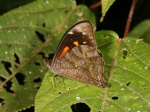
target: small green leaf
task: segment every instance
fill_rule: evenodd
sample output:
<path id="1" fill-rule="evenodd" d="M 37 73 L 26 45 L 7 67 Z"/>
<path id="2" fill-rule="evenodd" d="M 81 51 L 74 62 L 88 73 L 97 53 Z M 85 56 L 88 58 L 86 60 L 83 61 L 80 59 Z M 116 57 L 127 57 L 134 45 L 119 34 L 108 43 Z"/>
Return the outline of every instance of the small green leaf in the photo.
<path id="1" fill-rule="evenodd" d="M 101 0 L 102 4 L 102 16 L 100 20 L 100 22 L 102 22 L 104 18 L 104 17 L 106 14 L 106 13 L 113 3 L 114 2 L 116 1 L 114 0 Z"/>
<path id="2" fill-rule="evenodd" d="M 143 39 L 145 42 L 150 44 L 150 20 L 146 20 L 142 22 L 136 26 L 130 31 L 128 36 L 134 37 L 137 38 Z"/>

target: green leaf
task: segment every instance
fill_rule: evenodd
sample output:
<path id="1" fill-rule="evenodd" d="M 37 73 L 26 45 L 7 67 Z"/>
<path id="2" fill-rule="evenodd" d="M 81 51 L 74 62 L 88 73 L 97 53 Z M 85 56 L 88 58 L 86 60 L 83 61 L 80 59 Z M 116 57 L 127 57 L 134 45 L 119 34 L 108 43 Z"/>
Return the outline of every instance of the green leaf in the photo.
<path id="1" fill-rule="evenodd" d="M 110 83 L 112 85 L 112 90 L 110 87 L 110 93 L 111 91 L 111 90 L 115 92 L 111 95 L 113 95 L 118 97 L 118 100 L 114 101 L 117 105 L 118 110 L 120 107 L 121 111 L 148 111 L 150 108 L 150 103 L 149 105 L 150 99 L 150 94 L 149 96 L 150 89 L 150 85 L 149 87 L 150 81 L 150 74 L 149 76 L 150 70 L 150 63 L 149 59 L 150 51 L 150 46 L 141 39 L 137 39 L 129 37 L 126 38 L 122 40 L 121 39 L 121 43 L 117 57 L 116 66 L 115 65 L 112 69 L 112 79 Z M 113 88 L 113 85 L 114 86 L 116 87 Z M 110 96 L 110 95 L 111 94 L 107 95 Z"/>
<path id="2" fill-rule="evenodd" d="M 136 26 L 130 31 L 128 36 L 135 37 L 136 38 L 140 38 L 144 40 L 145 42 L 150 44 L 150 20 L 146 20 L 142 22 Z"/>
<path id="3" fill-rule="evenodd" d="M 44 79 L 39 91 L 36 96 L 35 105 L 35 112 L 42 112 L 54 111 L 61 112 L 59 111 L 71 112 L 71 106 L 78 103 L 82 102 L 89 106 L 91 112 L 95 112 L 102 111 L 107 112 L 114 111 L 112 112 L 133 111 L 148 111 L 150 108 L 150 103 L 149 105 L 150 99 L 150 74 L 149 76 L 150 71 L 149 66 L 150 68 L 149 54 L 150 56 L 150 46 L 141 39 L 132 38 L 128 37 L 124 39 L 118 39 L 118 35 L 111 31 L 101 31 L 95 33 L 96 37 L 98 48 L 104 57 L 105 63 L 105 76 L 109 76 L 107 80 L 108 80 L 110 86 L 107 88 L 99 88 L 94 86 L 88 85 L 57 76 L 54 76 L 51 72 L 47 72 Z"/>
<path id="4" fill-rule="evenodd" d="M 73 0 L 63 0 L 59 1 L 49 0 L 40 0 L 11 11 L 4 15 L 0 17 L 0 96 L 1 104 L 0 111 L 7 112 L 17 111 L 28 108 L 34 105 L 34 99 L 37 92 L 41 84 L 44 75 L 47 69 L 44 63 L 42 57 L 46 56 L 50 53 L 54 52 L 62 36 L 67 29 L 76 22 L 83 19 L 88 19 L 94 22 L 94 16 L 88 8 L 82 5 L 77 7 Z"/>
<path id="5" fill-rule="evenodd" d="M 108 10 L 111 6 L 113 3 L 114 2 L 116 1 L 114 0 L 101 0 L 102 4 L 102 17 L 100 18 L 100 22 L 102 22 L 104 18 L 104 17 L 106 14 Z"/>

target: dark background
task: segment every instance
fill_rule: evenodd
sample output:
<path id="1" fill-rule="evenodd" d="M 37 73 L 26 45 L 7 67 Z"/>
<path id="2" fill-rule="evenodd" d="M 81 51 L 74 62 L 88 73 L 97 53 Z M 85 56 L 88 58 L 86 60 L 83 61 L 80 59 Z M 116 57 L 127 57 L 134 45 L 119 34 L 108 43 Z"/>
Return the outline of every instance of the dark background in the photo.
<path id="1" fill-rule="evenodd" d="M 126 23 L 130 9 L 132 2 L 132 0 L 116 0 L 110 8 L 106 14 L 106 15 L 103 22 L 101 23 L 99 22 L 101 15 L 101 6 L 91 10 L 95 13 L 95 14 L 97 22 L 97 30 L 112 30 L 119 34 L 119 35 L 122 39 L 123 36 L 126 24 Z M 142 21 L 148 19 L 150 19 L 150 0 L 137 0 L 137 2 L 133 16 L 130 29 L 131 29 L 136 25 Z M 76 0 L 79 5 L 81 3 L 87 5 L 88 7 L 95 3 L 101 1 L 99 0 Z"/>
<path id="2" fill-rule="evenodd" d="M 101 15 L 101 6 L 94 9 L 92 9 L 92 10 L 96 17 L 97 25 L 97 30 L 112 30 L 119 34 L 119 35 L 122 39 L 124 33 L 126 22 L 129 12 L 132 1 L 133 0 L 116 0 L 109 10 L 108 11 L 105 17 L 103 22 L 101 23 L 99 22 Z M 136 25 L 142 21 L 146 19 L 150 19 L 150 0 L 137 0 L 137 2 L 134 14 L 132 20 L 131 26 L 130 30 L 131 29 Z M 34 1 L 36 0 L 13 0 L 13 3 L 12 0 L 1 0 L 0 3 L 0 15 L 2 15 L 7 12 L 13 9 L 29 3 Z M 89 7 L 90 6 L 100 1 L 98 0 L 76 0 L 77 4 L 84 4 Z"/>
<path id="3" fill-rule="evenodd" d="M 119 35 L 122 39 L 124 32 L 126 23 L 129 12 L 131 6 L 132 0 L 116 0 L 107 13 L 105 17 L 103 22 L 101 23 L 99 22 L 101 15 L 101 6 L 97 7 L 98 8 L 92 9 L 92 10 L 96 17 L 97 26 L 97 30 L 112 30 L 119 34 Z M 150 19 L 150 0 L 137 0 L 137 2 L 134 14 L 132 20 L 131 26 L 130 29 L 131 29 L 136 25 L 142 21 L 148 19 Z M 29 3 L 34 1 L 36 0 L 13 0 L 13 3 L 12 0 L 1 0 L 0 3 L 0 16 L 13 9 Z M 84 4 L 89 7 L 93 4 L 94 4 L 100 1 L 98 0 L 76 0 L 77 4 Z M 31 108 L 21 111 L 23 112 L 32 112 L 34 111 L 34 107 L 31 107 Z M 78 112 L 80 112 L 79 110 Z M 66 1 L 67 3 L 67 0 Z"/>

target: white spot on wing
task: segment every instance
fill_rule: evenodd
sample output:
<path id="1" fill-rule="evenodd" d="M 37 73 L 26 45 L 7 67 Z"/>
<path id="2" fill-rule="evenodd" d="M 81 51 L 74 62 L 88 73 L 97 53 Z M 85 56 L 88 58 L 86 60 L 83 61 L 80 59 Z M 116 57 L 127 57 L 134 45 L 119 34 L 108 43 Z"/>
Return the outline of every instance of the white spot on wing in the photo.
<path id="1" fill-rule="evenodd" d="M 73 32 L 71 31 L 69 31 L 68 34 L 73 34 Z"/>
<path id="2" fill-rule="evenodd" d="M 84 32 L 81 33 L 84 35 L 86 35 L 86 33 Z"/>

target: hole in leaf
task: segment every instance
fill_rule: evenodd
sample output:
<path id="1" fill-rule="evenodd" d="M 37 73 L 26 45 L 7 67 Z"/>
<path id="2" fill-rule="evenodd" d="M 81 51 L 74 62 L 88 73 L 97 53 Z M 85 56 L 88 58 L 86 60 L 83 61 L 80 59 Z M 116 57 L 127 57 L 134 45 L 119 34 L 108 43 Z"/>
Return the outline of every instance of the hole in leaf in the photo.
<path id="1" fill-rule="evenodd" d="M 4 104 L 4 99 L 0 98 L 0 105 L 4 105 L 5 103 Z"/>
<path id="2" fill-rule="evenodd" d="M 10 48 L 11 46 L 9 43 L 8 47 Z"/>
<path id="3" fill-rule="evenodd" d="M 25 81 L 25 75 L 21 73 L 17 73 L 15 76 L 17 80 L 19 85 L 24 85 L 25 84 L 24 79 Z"/>
<path id="4" fill-rule="evenodd" d="M 38 31 L 35 31 L 35 33 L 41 42 L 42 41 L 44 44 L 45 40 L 44 35 Z"/>
<path id="5" fill-rule="evenodd" d="M 59 91 L 58 94 L 62 94 L 63 93 Z"/>
<path id="6" fill-rule="evenodd" d="M 103 35 L 103 37 L 106 37 L 106 35 Z"/>
<path id="7" fill-rule="evenodd" d="M 53 54 L 49 54 L 48 58 L 49 60 L 53 58 L 54 56 L 54 52 Z"/>
<path id="8" fill-rule="evenodd" d="M 11 93 L 13 93 L 15 92 L 11 90 L 12 84 L 12 83 L 9 79 L 9 82 L 8 80 L 4 86 L 4 88 L 7 92 Z M 4 82 L 6 79 L 5 78 L 0 76 L 0 80 Z"/>
<path id="9" fill-rule="evenodd" d="M 40 77 L 37 78 L 32 81 L 35 83 L 38 83 L 42 81 Z M 36 84 L 35 85 L 34 87 L 37 89 L 41 88 L 40 87 L 40 85 Z"/>
<path id="10" fill-rule="evenodd" d="M 46 27 L 46 24 L 44 23 L 41 25 L 44 27 Z"/>
<path id="11" fill-rule="evenodd" d="M 39 52 L 38 55 L 41 55 L 43 59 L 49 60 L 53 58 L 54 57 L 54 53 L 52 54 L 47 55 L 49 56 L 45 56 L 45 53 L 41 52 Z"/>
<path id="12" fill-rule="evenodd" d="M 131 82 L 127 82 L 126 85 L 127 86 L 129 86 Z"/>
<path id="13" fill-rule="evenodd" d="M 20 64 L 19 56 L 15 53 L 14 52 L 15 62 L 19 64 Z"/>
<path id="14" fill-rule="evenodd" d="M 40 77 L 37 78 L 33 80 L 34 83 L 38 83 L 42 81 Z M 35 88 L 38 89 L 41 87 L 39 85 L 35 85 Z"/>
<path id="15" fill-rule="evenodd" d="M 72 112 L 90 112 L 91 110 L 89 106 L 87 104 L 83 103 L 75 103 L 77 104 L 72 104 L 71 106 Z"/>
<path id="16" fill-rule="evenodd" d="M 40 52 L 37 54 L 42 56 L 42 58 L 46 59 L 45 53 L 41 52 Z"/>
<path id="17" fill-rule="evenodd" d="M 123 58 L 126 59 L 127 55 L 127 51 L 124 47 L 123 52 Z"/>
<path id="18" fill-rule="evenodd" d="M 4 82 L 6 79 L 4 77 L 0 76 L 0 81 Z"/>
<path id="19" fill-rule="evenodd" d="M 1 61 L 4 66 L 6 70 L 9 74 L 12 74 L 11 70 L 9 68 L 11 67 L 11 63 L 6 61 Z"/>
<path id="20" fill-rule="evenodd" d="M 38 83 L 42 81 L 40 77 L 39 77 L 35 79 L 34 78 L 33 82 Z"/>
<path id="21" fill-rule="evenodd" d="M 4 85 L 4 89 L 8 92 L 13 93 L 15 92 L 11 90 L 12 84 L 12 82 L 11 81 L 6 81 L 8 82 Z M 6 79 L 4 77 L 0 76 L 0 82 L 4 82 Z"/>
<path id="22" fill-rule="evenodd" d="M 113 100 L 117 100 L 120 99 L 116 96 L 113 96 L 112 98 Z"/>
<path id="23" fill-rule="evenodd" d="M 69 11 L 70 10 L 65 10 L 64 13 L 68 13 Z"/>
<path id="24" fill-rule="evenodd" d="M 23 110 L 17 112 L 34 112 L 34 106 L 29 107 L 31 108 L 27 108 Z"/>
<path id="25" fill-rule="evenodd" d="M 40 63 L 39 62 L 35 62 L 33 63 L 37 66 L 40 66 Z"/>

